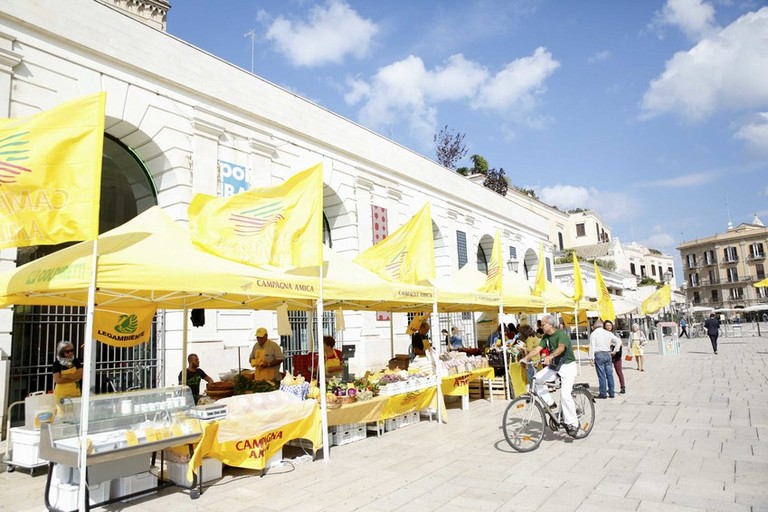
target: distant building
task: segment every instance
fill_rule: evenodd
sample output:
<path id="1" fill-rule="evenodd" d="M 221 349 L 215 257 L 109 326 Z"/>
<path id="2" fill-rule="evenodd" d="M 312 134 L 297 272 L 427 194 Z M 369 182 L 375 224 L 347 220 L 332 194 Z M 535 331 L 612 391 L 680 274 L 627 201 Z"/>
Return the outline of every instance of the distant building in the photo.
<path id="1" fill-rule="evenodd" d="M 768 244 L 768 230 L 756 215 L 751 223 L 744 223 L 734 228 L 730 226 L 726 231 L 707 237 L 684 242 L 678 248 L 681 256 L 688 300 L 695 305 L 707 306 L 715 308 L 737 308 L 768 303 L 768 288 L 754 288 L 753 283 L 766 278 L 766 248 Z"/>
<path id="2" fill-rule="evenodd" d="M 632 242 L 623 246 L 626 266 L 623 268 L 633 274 L 640 280 L 644 278 L 650 278 L 655 280 L 660 283 L 665 283 L 665 274 L 668 273 L 672 276 L 670 283 L 674 291 L 679 286 L 675 274 L 673 256 L 663 254 L 659 251 L 635 242 Z"/>

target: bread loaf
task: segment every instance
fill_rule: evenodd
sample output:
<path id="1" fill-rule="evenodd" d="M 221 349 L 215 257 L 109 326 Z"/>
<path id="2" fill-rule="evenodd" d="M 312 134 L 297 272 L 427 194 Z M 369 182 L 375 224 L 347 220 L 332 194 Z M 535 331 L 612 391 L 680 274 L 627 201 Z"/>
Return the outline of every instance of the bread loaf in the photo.
<path id="1" fill-rule="evenodd" d="M 212 391 L 226 391 L 234 389 L 234 381 L 219 381 L 217 382 L 207 384 L 206 389 Z"/>

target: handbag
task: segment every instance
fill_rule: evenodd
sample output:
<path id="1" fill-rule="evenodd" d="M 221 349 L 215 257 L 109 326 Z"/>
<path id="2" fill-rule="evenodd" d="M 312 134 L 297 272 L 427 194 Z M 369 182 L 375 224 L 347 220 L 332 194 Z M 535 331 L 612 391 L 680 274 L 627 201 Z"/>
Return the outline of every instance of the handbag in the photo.
<path id="1" fill-rule="evenodd" d="M 632 356 L 631 354 L 627 354 L 625 357 L 625 361 L 630 361 L 632 360 Z"/>

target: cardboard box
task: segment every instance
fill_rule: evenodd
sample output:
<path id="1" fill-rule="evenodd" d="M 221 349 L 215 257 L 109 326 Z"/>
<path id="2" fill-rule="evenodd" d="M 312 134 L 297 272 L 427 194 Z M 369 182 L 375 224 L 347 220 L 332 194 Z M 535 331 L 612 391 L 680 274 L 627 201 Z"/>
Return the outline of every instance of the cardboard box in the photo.
<path id="1" fill-rule="evenodd" d="M 389 360 L 389 369 L 393 370 L 397 368 L 403 370 L 407 370 L 410 362 L 410 356 L 406 354 L 396 354 L 395 357 Z"/>

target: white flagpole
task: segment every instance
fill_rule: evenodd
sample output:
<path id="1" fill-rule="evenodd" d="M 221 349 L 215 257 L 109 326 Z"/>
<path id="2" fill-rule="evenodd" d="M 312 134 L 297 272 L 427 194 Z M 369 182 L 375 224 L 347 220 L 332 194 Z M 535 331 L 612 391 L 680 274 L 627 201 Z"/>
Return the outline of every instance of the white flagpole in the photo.
<path id="1" fill-rule="evenodd" d="M 439 371 L 439 360 L 441 352 L 441 345 L 442 341 L 438 338 L 436 344 L 435 341 L 436 336 L 433 333 L 432 340 L 432 348 L 435 348 L 434 357 L 431 349 L 429 355 L 432 359 L 432 366 L 436 381 L 437 411 L 437 417 L 438 425 L 442 423 L 443 404 L 442 383 L 442 379 Z M 432 323 L 432 332 L 434 333 L 439 332 L 439 322 L 437 300 L 437 296 L 436 279 L 433 285 L 433 294 L 434 298 L 433 303 L 433 317 L 437 323 L 437 327 L 433 321 Z"/>
<path id="2" fill-rule="evenodd" d="M 503 309 L 503 293 L 500 297 L 499 315 L 498 320 L 501 327 L 500 337 L 502 342 L 502 350 L 505 379 L 505 397 L 508 402 L 510 399 L 510 381 L 509 370 L 507 360 L 507 343 L 505 337 L 506 333 L 506 329 L 502 321 Z M 502 288 L 503 290 L 503 283 Z"/>
<path id="3" fill-rule="evenodd" d="M 188 349 L 187 345 L 188 337 L 188 316 L 189 311 L 185 301 L 183 311 L 183 327 L 182 350 L 182 370 L 181 374 L 182 378 L 181 385 L 187 385 L 187 374 L 186 370 L 187 366 Z"/>
<path id="4" fill-rule="evenodd" d="M 505 380 L 505 397 L 508 402 L 511 398 L 509 389 L 511 384 L 507 359 L 507 345 L 505 337 L 506 333 L 505 327 L 501 327 L 500 335 L 502 343 L 502 350 Z M 499 324 L 503 325 L 502 321 L 503 309 L 503 291 L 504 285 L 503 280 L 504 270 L 504 266 L 500 260 L 498 263 L 501 284 L 500 289 L 501 289 L 500 294 L 499 314 L 498 318 Z M 490 392 L 493 393 L 492 389 Z"/>
<path id="5" fill-rule="evenodd" d="M 581 354 L 579 338 L 579 329 L 578 331 L 579 323 L 578 313 L 579 309 L 577 304 L 575 304 L 574 309 L 574 317 L 576 329 L 576 343 L 577 347 L 578 369 L 578 374 L 580 375 L 582 370 L 581 369 Z"/>
<path id="6" fill-rule="evenodd" d="M 321 421 L 323 450 L 323 462 L 329 462 L 329 445 L 328 424 L 326 391 L 326 383 L 324 353 L 324 344 L 318 342 L 322 339 L 323 333 L 323 266 L 321 262 L 319 274 L 320 282 L 319 286 L 320 292 L 320 297 L 317 303 L 317 332 L 318 374 L 318 386 L 320 390 L 321 402 L 320 401 L 321 411 Z"/>
<path id="7" fill-rule="evenodd" d="M 80 472 L 79 492 L 78 496 L 79 510 L 88 510 L 87 487 L 87 441 L 89 418 L 89 404 L 91 391 L 95 385 L 95 371 L 96 363 L 94 353 L 94 343 L 93 335 L 95 308 L 95 295 L 98 259 L 98 239 L 93 239 L 92 270 L 91 281 L 89 285 L 85 334 L 84 339 L 84 354 L 83 377 L 81 381 L 80 436 L 78 465 Z"/>

